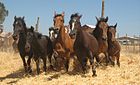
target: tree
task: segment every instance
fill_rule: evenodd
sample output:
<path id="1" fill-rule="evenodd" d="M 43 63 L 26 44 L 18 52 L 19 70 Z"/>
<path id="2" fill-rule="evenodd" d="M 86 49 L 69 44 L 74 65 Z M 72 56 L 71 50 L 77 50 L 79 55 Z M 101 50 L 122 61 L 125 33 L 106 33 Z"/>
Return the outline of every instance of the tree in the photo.
<path id="1" fill-rule="evenodd" d="M 8 9 L 7 11 L 3 3 L 1 1 L 0 3 L 0 24 L 3 24 L 4 21 L 6 16 L 8 16 Z"/>

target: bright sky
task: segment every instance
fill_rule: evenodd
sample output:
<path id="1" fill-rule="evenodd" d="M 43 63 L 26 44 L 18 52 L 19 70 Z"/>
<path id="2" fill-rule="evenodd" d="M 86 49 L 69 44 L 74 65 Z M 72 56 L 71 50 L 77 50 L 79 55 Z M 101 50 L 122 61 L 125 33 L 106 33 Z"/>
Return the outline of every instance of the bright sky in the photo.
<path id="1" fill-rule="evenodd" d="M 58 12 L 56 13 L 62 13 L 64 10 L 65 14 L 65 24 L 69 24 L 68 23 L 70 19 L 70 15 L 77 12 L 83 15 L 81 19 L 81 21 L 82 25 L 87 24 L 95 25 L 97 21 L 96 20 L 95 16 L 100 17 L 101 15 L 101 1 L 103 0 L 0 0 L 1 1 L 5 4 L 6 7 L 9 11 L 9 15 L 6 19 L 4 23 L 5 29 L 3 30 L 8 31 L 12 31 L 13 26 L 12 25 L 14 20 L 14 16 L 25 16 L 26 25 L 29 27 L 32 25 L 35 26 L 37 19 L 38 15 L 40 17 L 39 32 L 43 33 L 48 35 L 48 28 L 53 25 L 53 21 L 54 11 Z M 110 25 L 114 25 L 117 21 L 118 24 L 117 31 L 121 37 L 122 36 L 126 34 L 126 33 L 131 36 L 136 35 L 140 35 L 140 0 L 105 0 L 105 16 L 108 16 L 109 18 L 108 24 Z"/>

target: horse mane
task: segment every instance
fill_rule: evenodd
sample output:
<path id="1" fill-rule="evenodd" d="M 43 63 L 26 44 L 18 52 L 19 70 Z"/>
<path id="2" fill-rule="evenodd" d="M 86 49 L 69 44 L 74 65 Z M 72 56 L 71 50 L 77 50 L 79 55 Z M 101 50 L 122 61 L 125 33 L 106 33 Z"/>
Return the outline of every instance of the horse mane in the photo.
<path id="1" fill-rule="evenodd" d="M 79 17 L 80 16 L 79 13 L 74 13 L 76 14 L 72 14 L 71 17 L 71 18 L 75 17 Z"/>
<path id="2" fill-rule="evenodd" d="M 54 17 L 54 18 L 62 16 L 63 17 L 62 15 L 63 14 L 56 14 Z M 64 18 L 63 18 L 63 22 L 64 22 Z"/>
<path id="3" fill-rule="evenodd" d="M 113 28 L 115 27 L 112 25 L 107 27 L 110 28 L 108 29 Z"/>
<path id="4" fill-rule="evenodd" d="M 27 30 L 26 24 L 24 20 L 24 19 L 21 18 L 23 17 L 20 17 L 16 18 L 16 19 L 14 23 L 16 23 L 16 21 L 21 21 L 25 30 Z"/>
<path id="5" fill-rule="evenodd" d="M 94 31 L 93 29 L 93 35 L 97 38 L 100 36 L 99 33 L 100 35 L 99 30 L 98 28 L 100 27 L 98 27 L 100 23 L 101 22 L 105 22 L 106 20 L 104 17 L 100 17 L 99 20 L 97 20 L 96 26 Z"/>
<path id="6" fill-rule="evenodd" d="M 53 17 L 55 18 L 63 15 L 61 14 L 57 14 Z"/>
<path id="7" fill-rule="evenodd" d="M 96 29 L 98 25 L 99 27 L 100 22 L 105 22 L 107 20 L 103 17 L 101 17 L 101 19 L 100 17 L 98 22 L 97 20 L 96 27 Z"/>

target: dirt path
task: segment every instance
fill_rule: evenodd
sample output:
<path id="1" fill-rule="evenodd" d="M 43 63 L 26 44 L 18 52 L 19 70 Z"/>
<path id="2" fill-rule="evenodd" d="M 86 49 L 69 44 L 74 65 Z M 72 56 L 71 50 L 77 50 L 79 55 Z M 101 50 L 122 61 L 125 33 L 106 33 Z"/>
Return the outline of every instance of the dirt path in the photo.
<path id="1" fill-rule="evenodd" d="M 36 72 L 33 72 L 33 75 L 26 75 L 24 72 L 21 59 L 18 54 L 16 55 L 11 54 L 13 53 L 8 53 L 0 52 L 0 85 L 4 85 L 8 84 L 13 85 L 140 85 L 140 56 L 135 54 L 127 54 L 121 53 L 121 66 L 120 68 L 116 66 L 114 67 L 108 66 L 108 67 L 104 69 L 102 68 L 98 68 L 97 70 L 97 74 L 98 76 L 93 78 L 91 75 L 91 71 L 84 76 L 83 76 L 79 74 L 74 75 L 73 73 L 69 72 L 69 74 L 67 74 L 63 72 L 50 72 L 46 74 L 43 71 L 40 75 L 36 75 Z"/>

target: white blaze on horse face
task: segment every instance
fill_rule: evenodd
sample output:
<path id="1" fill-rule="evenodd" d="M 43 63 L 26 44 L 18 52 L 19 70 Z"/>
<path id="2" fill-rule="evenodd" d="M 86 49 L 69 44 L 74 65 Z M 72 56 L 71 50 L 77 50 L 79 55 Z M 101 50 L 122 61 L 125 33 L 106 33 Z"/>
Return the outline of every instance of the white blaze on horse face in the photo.
<path id="1" fill-rule="evenodd" d="M 68 33 L 68 29 L 69 28 L 65 27 L 65 33 Z"/>
<path id="2" fill-rule="evenodd" d="M 55 32 L 51 31 L 50 32 L 50 37 L 52 38 L 53 37 L 53 33 Z"/>
<path id="3" fill-rule="evenodd" d="M 74 26 L 75 24 L 76 23 L 72 22 L 72 26 L 71 30 L 74 30 Z"/>
<path id="4" fill-rule="evenodd" d="M 57 35 L 59 34 L 55 34 L 54 37 L 57 38 Z"/>
<path id="5" fill-rule="evenodd" d="M 17 20 L 15 24 L 18 24 L 18 22 Z"/>

